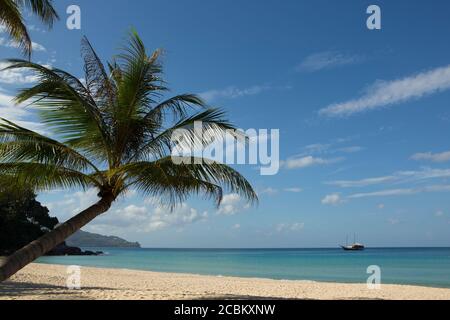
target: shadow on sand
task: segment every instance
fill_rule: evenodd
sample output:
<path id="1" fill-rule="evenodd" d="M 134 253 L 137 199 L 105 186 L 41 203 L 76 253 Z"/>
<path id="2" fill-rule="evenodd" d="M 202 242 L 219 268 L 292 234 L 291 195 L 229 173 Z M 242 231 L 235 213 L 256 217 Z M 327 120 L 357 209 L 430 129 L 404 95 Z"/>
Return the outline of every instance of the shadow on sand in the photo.
<path id="1" fill-rule="evenodd" d="M 7 297 L 8 299 L 21 298 L 25 296 L 30 297 L 34 297 L 48 299 L 84 299 L 79 290 L 71 290 L 64 286 L 60 286 L 45 284 L 39 284 L 24 282 L 11 281 L 7 281 L 0 284 L 0 301 L 3 297 Z M 113 290 L 115 289 L 100 287 L 83 287 L 83 291 L 88 290 Z"/>

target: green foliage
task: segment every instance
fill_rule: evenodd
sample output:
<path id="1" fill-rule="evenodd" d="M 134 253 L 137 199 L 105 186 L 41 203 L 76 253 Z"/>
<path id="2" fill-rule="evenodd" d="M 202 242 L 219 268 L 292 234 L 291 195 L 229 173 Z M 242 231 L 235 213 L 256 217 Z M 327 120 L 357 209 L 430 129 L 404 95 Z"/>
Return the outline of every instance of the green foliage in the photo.
<path id="1" fill-rule="evenodd" d="M 39 237 L 49 230 L 53 229 L 58 222 L 57 218 L 48 216 L 48 209 L 44 207 L 35 199 L 35 195 L 32 191 L 25 189 L 18 189 L 12 185 L 7 187 L 0 185 L 0 255 L 7 255 L 13 252 Z"/>
<path id="2" fill-rule="evenodd" d="M 32 42 L 25 24 L 23 14 L 24 9 L 30 10 L 34 14 L 45 24 L 49 27 L 52 27 L 54 20 L 58 19 L 58 15 L 52 5 L 52 0 L 0 0 L 0 24 L 4 26 L 9 33 L 13 40 L 17 42 L 26 55 L 30 56 L 32 51 Z"/>

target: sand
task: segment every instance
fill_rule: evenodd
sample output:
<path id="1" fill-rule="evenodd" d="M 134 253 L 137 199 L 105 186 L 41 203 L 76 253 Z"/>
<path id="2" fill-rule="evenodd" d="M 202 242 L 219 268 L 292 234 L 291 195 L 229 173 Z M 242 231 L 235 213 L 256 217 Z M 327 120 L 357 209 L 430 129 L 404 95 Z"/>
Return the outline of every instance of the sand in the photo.
<path id="1" fill-rule="evenodd" d="M 81 289 L 68 289 L 66 285 L 67 277 L 67 267 L 59 265 L 37 264 L 31 264 L 22 270 L 6 282 L 0 284 L 0 300 L 7 299 L 56 299 L 60 300 L 73 299 L 189 299 L 398 299 L 402 300 L 423 299 L 450 299 L 450 289 L 437 288 L 403 285 L 381 285 L 381 289 L 368 289 L 366 284 L 327 283 L 310 281 L 286 280 L 275 280 L 252 278 L 210 276 L 142 271 L 119 269 L 107 269 L 87 267 L 81 267 Z"/>

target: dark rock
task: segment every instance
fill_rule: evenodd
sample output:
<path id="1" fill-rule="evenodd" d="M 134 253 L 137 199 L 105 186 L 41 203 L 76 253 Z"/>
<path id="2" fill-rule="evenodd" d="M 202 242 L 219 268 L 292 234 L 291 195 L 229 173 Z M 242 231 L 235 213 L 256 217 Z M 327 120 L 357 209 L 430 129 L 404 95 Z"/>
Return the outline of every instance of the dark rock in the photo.
<path id="1" fill-rule="evenodd" d="M 49 256 L 66 256 L 64 255 L 73 256 L 92 256 L 102 254 L 102 252 L 84 251 L 79 248 L 80 247 L 67 246 L 65 242 L 63 242 L 55 247 L 55 248 L 49 251 L 46 255 Z"/>

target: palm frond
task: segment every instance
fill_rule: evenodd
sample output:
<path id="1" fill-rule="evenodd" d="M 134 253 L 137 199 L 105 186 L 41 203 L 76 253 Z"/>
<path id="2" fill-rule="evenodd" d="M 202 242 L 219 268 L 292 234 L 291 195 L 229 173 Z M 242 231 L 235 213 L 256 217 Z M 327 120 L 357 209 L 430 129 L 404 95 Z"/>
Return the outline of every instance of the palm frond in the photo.
<path id="1" fill-rule="evenodd" d="M 255 192 L 248 181 L 236 171 L 229 166 L 206 159 L 190 157 L 168 157 L 152 162 L 139 162 L 128 164 L 117 169 L 116 173 L 123 175 L 128 182 L 128 187 L 134 187 L 147 194 L 156 196 L 161 195 L 165 195 L 165 199 L 173 206 L 187 198 L 192 193 L 199 194 L 203 193 L 216 199 L 217 206 L 221 202 L 224 189 L 230 192 L 239 194 L 251 202 L 256 202 L 258 198 Z"/>
<path id="2" fill-rule="evenodd" d="M 99 172 L 99 169 L 89 160 L 75 150 L 59 142 L 27 129 L 19 126 L 10 121 L 0 118 L 0 161 L 5 162 L 35 162 L 45 164 L 60 165 L 75 170 L 85 170 L 90 169 Z"/>
<path id="3" fill-rule="evenodd" d="M 12 59 L 6 61 L 10 64 L 4 69 L 29 69 L 37 75 L 38 79 L 38 84 L 30 88 L 22 89 L 16 97 L 16 103 L 30 102 L 33 106 L 38 108 L 40 116 L 43 122 L 53 129 L 54 133 L 64 139 L 64 143 L 84 150 L 90 154 L 100 159 L 110 159 L 109 151 L 111 143 L 110 139 L 109 130 L 95 101 L 79 79 L 60 69 L 50 69 L 41 65 L 23 60 Z"/>
<path id="4" fill-rule="evenodd" d="M 19 6 L 24 7 L 30 10 L 44 23 L 51 28 L 55 20 L 59 19 L 58 15 L 52 4 L 52 0 L 14 0 Z"/>
<path id="5" fill-rule="evenodd" d="M 26 27 L 24 21 L 19 5 L 14 1 L 10 0 L 0 0 L 0 24 L 4 26 L 11 37 L 18 45 L 24 54 L 30 58 L 32 50 L 32 42 L 30 36 Z"/>
<path id="6" fill-rule="evenodd" d="M 8 162 L 6 163 L 0 163 L 0 175 L 8 176 L 13 178 L 15 183 L 19 185 L 27 185 L 31 187 L 35 190 L 49 190 L 57 188 L 70 188 L 81 187 L 84 189 L 88 187 L 101 187 L 101 182 L 97 181 L 95 178 L 81 172 L 57 165 L 28 162 Z"/>
<path id="7" fill-rule="evenodd" d="M 153 119 L 157 122 L 161 124 L 164 122 L 165 115 L 168 114 L 172 116 L 175 121 L 178 121 L 188 116 L 188 109 L 196 110 L 195 107 L 206 108 L 206 104 L 201 98 L 196 95 L 190 94 L 182 94 L 170 98 L 162 102 L 157 105 L 144 116 L 148 119 Z"/>
<path id="8" fill-rule="evenodd" d="M 87 38 L 88 37 L 83 37 L 81 45 L 84 62 L 85 75 L 86 85 L 89 92 L 99 105 L 105 108 L 114 104 L 115 102 L 116 93 L 117 89 L 106 72 L 105 68 L 103 64 Z"/>
<path id="9" fill-rule="evenodd" d="M 162 157 L 166 156 L 168 152 L 171 152 L 175 142 L 173 139 L 177 138 L 177 146 L 182 149 L 186 150 L 190 149 L 193 151 L 198 148 L 204 147 L 217 139 L 225 138 L 228 133 L 234 138 L 243 140 L 246 137 L 232 125 L 229 121 L 225 119 L 225 112 L 220 109 L 210 108 L 190 116 L 181 120 L 171 127 L 164 130 L 143 145 L 135 155 L 135 160 L 144 159 L 148 160 L 154 157 Z M 202 124 L 199 128 L 202 132 L 198 132 L 195 123 Z"/>

